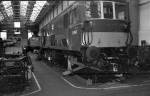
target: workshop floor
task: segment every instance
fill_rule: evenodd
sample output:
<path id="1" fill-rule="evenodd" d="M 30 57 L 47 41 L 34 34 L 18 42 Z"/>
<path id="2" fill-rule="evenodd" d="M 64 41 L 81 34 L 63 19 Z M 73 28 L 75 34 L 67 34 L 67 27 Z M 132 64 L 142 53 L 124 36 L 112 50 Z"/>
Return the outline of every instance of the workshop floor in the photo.
<path id="1" fill-rule="evenodd" d="M 36 58 L 36 54 L 30 54 L 31 59 L 34 66 L 34 72 L 36 79 L 37 80 L 35 80 L 39 88 L 38 89 L 40 90 L 33 92 L 32 92 L 25 96 L 150 96 L 150 90 L 149 92 L 150 86 L 150 82 L 147 82 L 146 84 L 139 86 L 131 86 L 118 88 L 100 89 L 89 89 L 76 87 L 71 84 L 67 81 L 62 78 L 61 74 L 57 74 L 59 73 L 55 71 L 55 70 L 51 68 L 46 64 L 42 61 L 37 61 Z M 16 95 L 9 95 L 12 96 L 18 96 Z M 10 49 L 8 50 L 12 50 L 15 48 Z M 21 95 L 24 96 L 26 95 Z M 16 51 L 16 48 L 15 49 Z M 20 51 L 20 48 L 19 49 Z"/>

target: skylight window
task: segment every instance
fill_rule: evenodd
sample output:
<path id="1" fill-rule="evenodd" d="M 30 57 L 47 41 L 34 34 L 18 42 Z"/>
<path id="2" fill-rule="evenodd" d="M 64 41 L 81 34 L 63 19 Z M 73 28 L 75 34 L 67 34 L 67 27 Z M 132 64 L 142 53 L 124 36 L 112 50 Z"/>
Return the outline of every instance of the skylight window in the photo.
<path id="1" fill-rule="evenodd" d="M 31 21 L 34 22 L 39 14 L 43 7 L 46 3 L 46 1 L 36 1 L 36 4 L 34 6 L 33 11 L 30 18 Z"/>
<path id="2" fill-rule="evenodd" d="M 6 12 L 8 16 L 12 16 L 13 14 L 12 6 L 11 5 L 11 1 L 2 1 L 3 6 L 4 5 Z"/>
<path id="3" fill-rule="evenodd" d="M 0 37 L 4 40 L 8 39 L 7 38 L 7 32 L 3 32 L 5 31 L 1 32 L 0 33 Z"/>
<path id="4" fill-rule="evenodd" d="M 16 28 L 20 28 L 20 22 L 14 22 L 14 27 Z"/>
<path id="5" fill-rule="evenodd" d="M 20 4 L 20 13 L 22 16 L 26 16 L 27 7 L 28 5 L 28 1 L 21 1 Z"/>
<path id="6" fill-rule="evenodd" d="M 0 20 L 1 22 L 4 18 L 2 13 L 0 11 Z"/>

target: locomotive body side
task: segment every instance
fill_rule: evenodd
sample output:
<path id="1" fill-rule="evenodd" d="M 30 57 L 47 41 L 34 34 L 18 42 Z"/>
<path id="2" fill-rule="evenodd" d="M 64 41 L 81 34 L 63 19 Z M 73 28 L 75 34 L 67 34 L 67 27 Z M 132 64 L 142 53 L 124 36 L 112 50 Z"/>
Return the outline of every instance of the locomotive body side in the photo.
<path id="1" fill-rule="evenodd" d="M 41 29 L 42 36 L 40 37 L 44 39 L 41 39 L 41 45 L 45 45 L 42 47 L 47 48 L 49 48 L 69 50 L 69 45 L 67 44 L 69 44 L 72 37 L 70 37 L 70 31 L 69 26 L 71 25 L 70 21 L 72 17 L 70 17 L 70 14 L 74 13 L 72 11 L 74 10 L 80 14 L 75 14 L 77 15 L 81 15 L 79 16 L 78 17 L 78 22 L 77 20 L 76 24 L 79 23 L 83 22 L 84 18 L 85 17 L 81 16 L 83 12 L 82 8 L 84 7 L 82 6 L 81 6 L 77 8 L 76 8 L 80 2 L 81 3 L 86 2 L 84 1 L 77 1 L 79 2 L 75 2 L 75 4 L 71 5 L 68 9 L 64 10 L 64 11 L 49 22 L 46 26 Z"/>

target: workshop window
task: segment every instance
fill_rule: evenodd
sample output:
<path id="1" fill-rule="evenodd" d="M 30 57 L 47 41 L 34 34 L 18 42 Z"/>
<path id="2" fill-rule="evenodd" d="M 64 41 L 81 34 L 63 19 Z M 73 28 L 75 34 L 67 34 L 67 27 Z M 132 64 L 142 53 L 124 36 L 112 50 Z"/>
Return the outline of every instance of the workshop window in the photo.
<path id="1" fill-rule="evenodd" d="M 57 40 L 57 46 L 61 47 L 62 45 L 61 40 Z"/>
<path id="2" fill-rule="evenodd" d="M 46 15 L 46 23 L 47 25 L 49 18 L 48 20 L 48 15 Z"/>
<path id="3" fill-rule="evenodd" d="M 55 39 L 54 46 L 58 46 L 58 41 L 56 40 Z"/>
<path id="4" fill-rule="evenodd" d="M 53 18 L 53 12 L 51 12 L 51 21 Z"/>
<path id="5" fill-rule="evenodd" d="M 69 3 L 69 5 L 71 5 L 76 1 L 68 1 Z"/>
<path id="6" fill-rule="evenodd" d="M 55 7 L 54 10 L 54 19 L 57 15 L 57 7 Z"/>
<path id="7" fill-rule="evenodd" d="M 63 2 L 65 1 L 61 1 L 61 11 L 63 11 Z"/>
<path id="8" fill-rule="evenodd" d="M 64 16 L 64 28 L 68 28 L 69 24 L 69 13 L 66 13 Z"/>
<path id="9" fill-rule="evenodd" d="M 72 10 L 71 10 L 69 18 L 70 18 L 69 22 L 70 20 L 70 24 L 73 24 L 74 14 Z"/>
<path id="10" fill-rule="evenodd" d="M 63 1 L 63 9 L 64 11 L 67 7 L 67 2 L 69 1 Z"/>
<path id="11" fill-rule="evenodd" d="M 52 16 L 54 19 L 54 8 L 52 8 Z"/>
<path id="12" fill-rule="evenodd" d="M 56 12 L 57 15 L 56 16 L 58 15 L 58 4 L 56 7 L 57 14 Z"/>
<path id="13" fill-rule="evenodd" d="M 49 15 L 49 23 L 51 20 L 51 12 Z"/>
<path id="14" fill-rule="evenodd" d="M 78 12 L 76 7 L 74 10 L 74 24 L 80 23 L 78 22 L 80 21 L 79 18 Z"/>
<path id="15" fill-rule="evenodd" d="M 69 5 L 69 1 L 67 1 L 67 8 Z"/>
<path id="16" fill-rule="evenodd" d="M 58 8 L 58 14 L 60 14 L 62 10 L 61 6 L 62 8 L 62 3 L 59 3 Z"/>

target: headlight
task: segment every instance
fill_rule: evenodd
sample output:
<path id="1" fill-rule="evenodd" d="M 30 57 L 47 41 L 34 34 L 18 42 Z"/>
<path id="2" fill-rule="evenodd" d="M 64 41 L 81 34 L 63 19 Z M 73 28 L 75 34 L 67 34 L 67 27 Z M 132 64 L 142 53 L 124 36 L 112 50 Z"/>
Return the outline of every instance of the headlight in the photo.
<path id="1" fill-rule="evenodd" d="M 123 48 L 120 48 L 120 51 L 123 52 L 124 51 Z"/>

